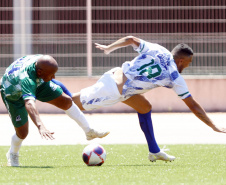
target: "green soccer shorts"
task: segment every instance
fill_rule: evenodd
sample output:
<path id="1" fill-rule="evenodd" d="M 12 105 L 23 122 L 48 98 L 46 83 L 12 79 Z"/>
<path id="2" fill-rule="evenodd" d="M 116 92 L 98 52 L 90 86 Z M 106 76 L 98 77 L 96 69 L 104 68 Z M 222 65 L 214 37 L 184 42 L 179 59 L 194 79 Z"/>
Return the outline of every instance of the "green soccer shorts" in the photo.
<path id="1" fill-rule="evenodd" d="M 24 125 L 28 120 L 28 115 L 27 111 L 25 107 L 25 103 L 23 99 L 21 98 L 17 101 L 13 101 L 7 100 L 7 97 L 5 97 L 5 94 L 3 89 L 1 92 L 2 99 L 7 109 L 11 119 L 14 126 L 15 127 L 19 127 Z M 36 93 L 36 99 L 43 102 L 47 102 L 55 99 L 60 96 L 63 92 L 63 91 L 60 86 L 57 85 L 50 81 L 44 83 L 38 87 L 37 86 Z"/>

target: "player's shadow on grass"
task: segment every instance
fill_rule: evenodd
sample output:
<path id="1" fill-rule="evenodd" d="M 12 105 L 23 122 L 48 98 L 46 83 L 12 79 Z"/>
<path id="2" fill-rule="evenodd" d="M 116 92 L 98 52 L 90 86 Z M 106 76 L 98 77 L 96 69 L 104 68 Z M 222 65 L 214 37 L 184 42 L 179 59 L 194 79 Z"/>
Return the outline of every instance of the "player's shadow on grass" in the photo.
<path id="1" fill-rule="evenodd" d="M 171 163 L 167 164 L 168 163 L 164 164 L 166 163 L 162 164 L 146 164 L 138 165 L 140 164 L 136 165 L 129 165 L 125 164 L 117 165 L 104 165 L 103 163 L 103 166 L 108 167 L 118 167 L 116 166 L 121 167 L 159 167 L 168 166 L 172 166 L 172 164 Z"/>
<path id="2" fill-rule="evenodd" d="M 55 168 L 52 166 L 19 166 L 21 167 L 17 167 L 20 168 Z"/>

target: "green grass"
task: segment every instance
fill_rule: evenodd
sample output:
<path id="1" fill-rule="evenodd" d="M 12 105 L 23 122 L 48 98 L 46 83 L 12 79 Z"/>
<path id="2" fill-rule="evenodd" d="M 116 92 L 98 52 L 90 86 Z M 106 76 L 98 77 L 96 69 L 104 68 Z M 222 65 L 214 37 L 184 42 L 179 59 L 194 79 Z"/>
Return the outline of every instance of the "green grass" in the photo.
<path id="1" fill-rule="evenodd" d="M 196 185 L 205 184 L 213 185 L 222 184 L 226 184 L 226 145 L 171 145 L 167 146 L 172 150 L 168 153 L 177 156 L 176 161 L 166 163 L 162 161 L 158 161 L 154 163 L 148 161 L 147 156 L 147 145 L 103 145 L 107 153 L 107 158 L 104 164 L 99 167 L 89 167 L 84 164 L 82 160 L 82 152 L 84 145 L 69 146 L 22 146 L 20 153 L 20 159 L 21 167 L 7 167 L 5 154 L 9 147 L 0 146 L 0 184 L 64 184 L 99 185 L 105 184 L 110 185 L 130 185 L 139 184 L 143 185 L 147 184 L 151 185 L 162 184 L 192 184 Z"/>

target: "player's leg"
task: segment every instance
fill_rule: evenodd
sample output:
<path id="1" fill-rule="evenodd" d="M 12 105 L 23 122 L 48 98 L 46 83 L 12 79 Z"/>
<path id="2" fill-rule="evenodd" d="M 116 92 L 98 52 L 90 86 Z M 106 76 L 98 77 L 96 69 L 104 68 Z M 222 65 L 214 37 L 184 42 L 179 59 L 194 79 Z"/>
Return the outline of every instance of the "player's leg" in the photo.
<path id="1" fill-rule="evenodd" d="M 171 161 L 175 159 L 175 157 L 167 154 L 162 150 L 161 151 L 155 139 L 154 133 L 151 116 L 151 111 L 152 107 L 149 101 L 142 95 L 135 95 L 122 103 L 124 103 L 136 110 L 138 113 L 138 115 L 140 126 L 145 135 L 148 144 L 149 150 L 149 160 L 152 161 L 160 160 Z"/>
<path id="2" fill-rule="evenodd" d="M 146 139 L 148 143 L 149 151 L 153 153 L 158 153 L 160 150 L 157 143 L 155 139 L 152 123 L 151 116 L 151 109 L 152 107 L 148 100 L 142 95 L 134 95 L 127 100 L 122 103 L 124 103 L 128 105 L 137 111 L 141 128 L 145 135 Z"/>
<path id="3" fill-rule="evenodd" d="M 70 97 L 67 95 L 63 93 L 62 94 L 55 98 L 49 101 L 46 102 L 49 103 L 65 111 L 69 109 L 72 105 L 72 101 Z"/>
<path id="4" fill-rule="evenodd" d="M 71 97 L 72 97 L 72 94 L 63 83 L 55 79 L 52 79 L 51 81 L 56 84 L 60 86 L 65 94 L 66 94 Z"/>
<path id="5" fill-rule="evenodd" d="M 60 86 L 65 94 L 66 94 L 71 97 L 74 103 L 78 106 L 80 110 L 85 110 L 82 106 L 81 102 L 80 101 L 80 92 L 76 93 L 71 93 L 63 83 L 55 79 L 52 79 L 51 81 L 56 84 Z"/>
<path id="6" fill-rule="evenodd" d="M 80 94 L 82 93 L 79 92 L 77 93 L 73 93 L 72 95 L 72 99 L 74 103 L 78 106 L 80 110 L 84 111 L 86 109 L 84 109 L 80 100 Z"/>
<path id="7" fill-rule="evenodd" d="M 28 133 L 28 115 L 23 102 L 18 101 L 16 102 L 11 102 L 5 99 L 5 95 L 4 92 L 1 92 L 2 98 L 5 105 L 10 115 L 10 117 L 15 129 L 15 133 L 13 135 L 11 139 L 11 145 L 9 150 L 6 155 L 7 159 L 7 165 L 10 166 L 19 166 L 19 151 L 21 147 L 23 140 L 27 137 Z"/>
<path id="8" fill-rule="evenodd" d="M 11 144 L 10 148 L 7 153 L 6 155 L 7 159 L 7 166 L 13 166 L 15 167 L 20 166 L 19 161 L 19 151 L 21 147 L 23 140 L 27 137 L 28 133 L 28 122 L 26 122 L 23 126 L 17 127 L 15 127 L 15 129 L 16 133 L 11 137 Z"/>
<path id="9" fill-rule="evenodd" d="M 107 131 L 98 131 L 92 128 L 91 127 L 88 122 L 83 113 L 78 107 L 71 99 L 70 97 L 64 94 L 61 95 L 55 99 L 48 102 L 49 103 L 54 105 L 64 110 L 67 115 L 72 119 L 76 121 L 78 124 L 84 131 L 86 135 L 87 140 L 91 140 L 95 138 L 102 138 L 108 135 L 110 133 Z"/>
<path id="10" fill-rule="evenodd" d="M 28 120 L 25 124 L 19 127 L 15 127 L 16 135 L 21 139 L 25 139 L 27 137 L 29 130 L 29 124 Z"/>
<path id="11" fill-rule="evenodd" d="M 68 95 L 64 94 L 61 88 L 52 82 L 48 82 L 41 87 L 37 90 L 37 99 L 41 101 L 49 103 L 65 111 L 66 114 L 72 119 L 77 122 L 79 126 L 83 129 L 86 134 L 88 141 L 97 137 L 100 138 L 104 137 L 110 133 L 108 132 L 103 132 L 101 131 L 99 132 L 91 128 L 85 116 L 80 110 L 78 107 L 72 100 Z"/>
<path id="12" fill-rule="evenodd" d="M 15 127 L 15 129 L 16 133 L 12 136 L 11 141 L 11 145 L 9 150 L 6 155 L 7 157 L 8 162 L 8 166 L 19 166 L 19 151 L 21 147 L 23 140 L 27 137 L 28 133 L 28 124 L 29 126 L 28 120 L 25 124 L 19 127 Z"/>
<path id="13" fill-rule="evenodd" d="M 83 113 L 78 107 L 71 99 L 70 97 L 64 94 L 61 95 L 55 99 L 48 102 L 49 103 L 54 105 L 64 110 L 67 115 L 72 119 L 76 121 L 78 124 L 84 131 L 86 135 L 87 140 L 91 140 L 95 138 L 102 138 L 108 135 L 110 133 L 107 131 L 98 131 L 92 128 L 91 127 L 88 122 Z"/>
<path id="14" fill-rule="evenodd" d="M 148 100 L 142 95 L 138 94 L 139 95 L 135 95 L 124 101 L 122 103 L 126 104 L 131 107 L 139 113 L 141 114 L 145 114 L 151 111 L 152 110 L 152 106 Z"/>
<path id="15" fill-rule="evenodd" d="M 90 128 L 89 124 L 84 115 L 79 109 L 72 101 L 72 99 L 68 96 L 66 94 L 62 93 L 61 95 L 54 99 L 47 102 L 65 111 L 66 114 L 71 118 L 76 121 L 79 125 L 84 131 L 86 134 L 90 129 Z"/>

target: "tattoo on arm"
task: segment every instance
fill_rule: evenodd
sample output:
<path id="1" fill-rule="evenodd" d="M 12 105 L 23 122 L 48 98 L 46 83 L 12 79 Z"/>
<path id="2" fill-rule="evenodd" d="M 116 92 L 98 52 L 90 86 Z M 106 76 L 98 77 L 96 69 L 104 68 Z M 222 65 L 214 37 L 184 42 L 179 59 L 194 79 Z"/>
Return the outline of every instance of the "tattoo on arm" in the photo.
<path id="1" fill-rule="evenodd" d="M 200 112 L 196 112 L 195 115 L 201 120 L 208 125 L 212 124 L 211 123 L 211 120 L 209 119 L 205 113 L 204 111 L 204 113 Z"/>

